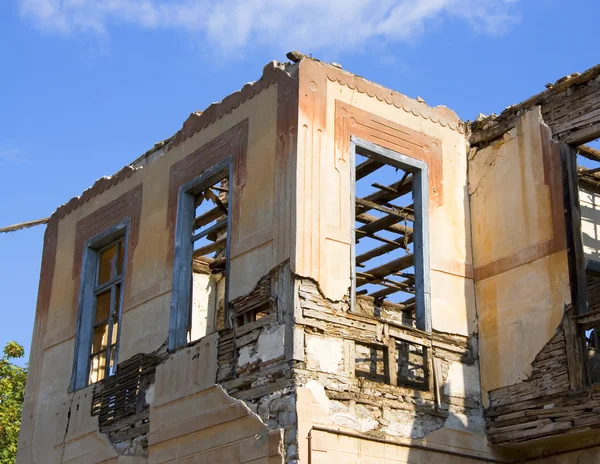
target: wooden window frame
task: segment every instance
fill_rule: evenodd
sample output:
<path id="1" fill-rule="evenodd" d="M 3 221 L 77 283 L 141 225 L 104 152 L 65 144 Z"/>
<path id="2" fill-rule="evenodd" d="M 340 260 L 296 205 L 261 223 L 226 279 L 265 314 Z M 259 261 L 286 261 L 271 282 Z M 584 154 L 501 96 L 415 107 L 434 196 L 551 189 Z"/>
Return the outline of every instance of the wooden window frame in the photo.
<path id="1" fill-rule="evenodd" d="M 434 395 L 434 382 L 432 374 L 434 358 L 431 342 L 418 340 L 413 337 L 395 337 L 390 336 L 386 342 L 381 342 L 351 341 L 352 346 L 350 357 L 349 375 L 355 378 L 361 378 L 370 383 L 379 383 L 410 390 L 416 390 Z M 419 346 L 423 351 L 424 365 L 423 363 L 424 378 L 423 382 L 417 382 L 409 380 L 403 381 L 399 381 L 398 364 L 396 363 L 397 345 L 403 343 L 409 345 Z M 367 376 L 357 375 L 356 370 L 356 345 L 358 344 L 369 347 L 373 347 L 379 349 L 383 352 L 385 369 L 385 379 L 375 380 Z"/>
<path id="2" fill-rule="evenodd" d="M 415 299 L 416 327 L 421 330 L 430 333 L 432 329 L 430 279 L 429 236 L 428 237 L 429 224 L 428 165 L 423 161 L 395 152 L 355 136 L 351 136 L 350 144 L 351 202 L 351 311 L 354 311 L 356 300 L 356 247 L 355 228 L 356 216 L 355 207 L 356 187 L 355 170 L 357 149 L 369 152 L 369 156 L 376 160 L 411 173 L 413 177 L 413 199 L 415 212 L 420 210 L 420 214 L 415 214 L 414 227 L 414 241 Z"/>
<path id="3" fill-rule="evenodd" d="M 172 296 L 170 308 L 170 320 L 168 350 L 175 350 L 187 344 L 187 334 L 189 322 L 189 309 L 191 296 L 193 241 L 193 230 L 195 214 L 194 202 L 196 194 L 210 187 L 220 180 L 227 177 L 231 186 L 233 179 L 233 157 L 229 156 L 228 158 L 208 169 L 203 173 L 179 188 L 175 237 Z M 225 277 L 225 327 L 231 327 L 231 323 L 228 309 L 229 281 L 230 248 L 231 238 L 232 196 L 230 192 L 228 199 L 228 208 L 226 250 Z"/>
<path id="4" fill-rule="evenodd" d="M 579 197 L 579 181 L 577 165 L 577 150 L 565 143 L 560 143 L 560 152 L 563 181 L 563 193 L 565 212 L 565 227 L 568 257 L 569 277 L 571 292 L 571 309 L 566 312 L 564 319 L 564 332 L 567 356 L 567 364 L 569 372 L 570 390 L 574 392 L 581 391 L 592 386 L 588 372 L 584 340 L 585 330 L 600 325 L 600 311 L 588 312 L 587 277 L 587 271 L 598 272 L 600 268 L 600 263 L 592 260 L 586 259 L 583 244 L 581 221 L 581 207 Z"/>
<path id="5" fill-rule="evenodd" d="M 95 298 L 97 293 L 117 285 L 121 285 L 120 296 L 118 303 L 111 296 L 111 306 L 109 316 L 109 341 L 112 333 L 114 310 L 118 312 L 117 321 L 118 325 L 116 337 L 114 367 L 118 365 L 118 355 L 122 325 L 123 302 L 125 291 L 125 277 L 127 270 L 128 241 L 131 218 L 126 218 L 122 222 L 99 233 L 85 242 L 83 251 L 76 332 L 73 371 L 69 391 L 75 391 L 90 385 L 89 381 L 91 352 L 95 315 Z M 123 249 L 123 265 L 121 275 L 99 286 L 96 283 L 99 266 L 99 256 L 102 251 L 119 240 Z M 109 362 L 105 367 L 107 372 L 104 378 L 108 377 Z M 107 349 L 113 344 L 109 343 Z"/>

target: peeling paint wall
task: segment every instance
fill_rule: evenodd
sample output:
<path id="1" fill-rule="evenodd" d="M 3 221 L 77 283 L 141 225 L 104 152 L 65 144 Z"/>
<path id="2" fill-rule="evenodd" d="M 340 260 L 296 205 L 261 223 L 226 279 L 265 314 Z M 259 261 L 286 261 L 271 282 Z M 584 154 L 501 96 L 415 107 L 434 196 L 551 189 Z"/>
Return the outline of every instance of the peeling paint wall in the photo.
<path id="1" fill-rule="evenodd" d="M 500 140 L 485 148 L 472 151 L 469 156 L 469 193 L 472 216 L 477 218 L 472 225 L 478 316 L 479 346 L 482 390 L 485 392 L 523 380 L 531 374 L 531 362 L 556 331 L 570 298 L 562 193 L 562 181 L 559 155 L 537 108 L 522 116 L 519 123 Z M 487 405 L 487 394 L 483 395 L 484 404 Z"/>
<path id="2" fill-rule="evenodd" d="M 277 142 L 278 90 L 276 83 L 267 87 L 209 125 L 169 150 L 164 149 L 151 162 L 121 178 L 106 181 L 102 192 L 87 197 L 67 214 L 58 217 L 56 255 L 48 304 L 47 324 L 42 330 L 39 344 L 32 347 L 32 356 L 38 358 L 39 388 L 28 385 L 26 410 L 31 411 L 23 420 L 18 463 L 48 462 L 53 463 L 77 458 L 85 462 L 98 462 L 118 455 L 105 436 L 97 433 L 85 434 L 81 427 L 81 443 L 76 435 L 65 440 L 67 416 L 83 391 L 92 394 L 93 385 L 74 394 L 68 392 L 73 363 L 75 328 L 77 316 L 79 271 L 76 256 L 78 223 L 111 202 L 116 201 L 135 188 L 141 186 L 137 211 L 139 215 L 136 247 L 130 247 L 130 263 L 128 267 L 120 338 L 119 361 L 123 361 L 138 353 L 150 353 L 167 340 L 170 312 L 172 270 L 173 223 L 169 223 L 169 192 L 172 166 L 200 149 L 228 129 L 245 120 L 249 120 L 247 147 L 244 161 L 246 168 L 245 183 L 237 186 L 237 209 L 234 213 L 230 287 L 230 298 L 249 292 L 258 280 L 285 256 L 279 241 L 289 243 L 289 231 L 277 224 L 286 217 L 275 217 L 275 185 L 287 165 L 283 159 L 276 160 Z M 215 330 L 213 323 L 197 328 L 202 336 Z M 100 221 L 109 221 L 121 213 L 116 209 Z M 90 429 L 97 430 L 97 418 L 89 416 Z M 83 406 L 82 414 L 90 414 L 89 405 Z M 80 432 L 70 429 L 69 436 Z"/>
<path id="3" fill-rule="evenodd" d="M 271 431 L 244 402 L 231 397 L 216 383 L 218 335 L 213 334 L 194 346 L 179 351 L 157 368 L 156 379 L 151 403 L 149 447 L 148 462 L 153 464 L 198 462 L 245 463 L 261 459 L 271 462 L 282 462 L 282 436 L 279 430 Z"/>
<path id="4" fill-rule="evenodd" d="M 339 301 L 350 287 L 350 226 L 351 196 L 349 150 L 350 135 L 356 135 L 404 155 L 425 159 L 430 165 L 429 222 L 432 316 L 434 329 L 467 336 L 476 330 L 476 319 L 472 267 L 469 205 L 467 191 L 466 137 L 455 114 L 446 107 L 432 108 L 422 103 L 365 81 L 365 89 L 359 90 L 361 79 L 333 68 L 307 59 L 300 64 L 300 86 L 297 182 L 297 246 L 293 268 L 297 274 L 316 279 L 328 298 Z M 410 138 L 404 132 L 412 132 Z"/>
<path id="5" fill-rule="evenodd" d="M 489 392 L 505 399 L 525 385 L 534 360 L 555 333 L 570 299 L 559 161 L 555 146 L 537 108 L 523 115 L 517 127 L 487 147 L 469 151 L 465 125 L 447 107 L 432 107 L 315 60 L 305 59 L 297 65 L 268 64 L 261 79 L 200 114 L 192 114 L 178 135 L 144 162 L 101 181 L 79 199 L 72 200 L 49 221 L 31 365 L 17 463 L 181 464 L 222 462 L 233 463 L 382 462 L 421 463 L 519 462 L 523 453 L 489 444 L 484 417 Z M 351 206 L 350 137 L 354 135 L 428 164 L 432 333 L 415 329 L 414 314 L 387 306 L 375 310 L 372 302 L 358 296 L 354 313 L 350 307 Z M 127 216 L 132 218 L 118 362 L 134 359 L 142 352 L 156 357 L 148 381 L 135 392 L 136 413 L 125 419 L 140 435 L 122 434 L 123 421 L 108 433 L 91 413 L 96 392 L 94 385 L 68 394 L 73 363 L 82 245 L 91 233 Z M 226 286 L 198 273 L 193 278 L 192 328 L 189 345 L 167 354 L 178 187 L 230 155 L 233 159 L 230 266 L 228 303 L 233 322 L 230 328 L 216 310 Z M 596 197 L 582 189 L 586 253 L 594 256 Z M 555 464 L 592 462 L 592 449 L 553 458 Z M 581 406 L 589 414 L 596 397 Z M 498 427 L 509 426 L 501 416 Z"/>
<path id="6" fill-rule="evenodd" d="M 479 367 L 477 363 L 475 338 L 439 333 L 430 336 L 387 319 L 350 314 L 348 301 L 333 302 L 325 298 L 316 284 L 308 279 L 300 279 L 297 284 L 300 312 L 297 316 L 296 339 L 302 340 L 302 351 L 295 352 L 296 364 L 293 372 L 298 388 L 297 401 L 300 459 L 304 463 L 310 454 L 314 462 L 327 462 L 331 459 L 356 462 L 367 462 L 384 454 L 369 455 L 365 448 L 381 453 L 393 451 L 396 457 L 384 456 L 391 462 L 421 462 L 417 459 L 447 459 L 433 462 L 468 462 L 459 459 L 472 457 L 476 459 L 493 458 L 497 454 L 487 443 L 483 413 L 480 401 Z M 423 388 L 400 384 L 391 386 L 386 378 L 384 360 L 379 382 L 356 375 L 358 360 L 364 358 L 363 347 L 376 346 L 382 351 L 395 338 L 428 344 L 431 378 Z M 305 438 L 314 433 L 315 427 L 329 429 L 327 433 L 319 432 L 317 442 Z M 338 441 L 349 442 L 359 443 L 344 449 L 338 448 Z M 383 440 L 387 445 L 370 442 L 369 438 Z M 411 449 L 411 444 L 417 444 L 429 450 Z M 461 454 L 462 458 L 447 456 L 448 451 Z M 360 435 L 354 438 L 347 438 L 346 433 Z M 433 365 L 438 365 L 437 374 L 433 373 Z"/>

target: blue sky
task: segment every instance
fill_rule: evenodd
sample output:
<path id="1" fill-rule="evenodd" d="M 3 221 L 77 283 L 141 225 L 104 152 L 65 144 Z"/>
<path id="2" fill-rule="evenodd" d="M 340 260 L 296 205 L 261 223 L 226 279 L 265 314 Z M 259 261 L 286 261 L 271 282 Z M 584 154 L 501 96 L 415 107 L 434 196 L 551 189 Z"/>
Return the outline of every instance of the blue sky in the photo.
<path id="1" fill-rule="evenodd" d="M 205 107 L 260 76 L 263 65 L 273 59 L 285 61 L 285 52 L 296 49 L 327 61 L 339 62 L 348 70 L 414 97 L 421 96 L 431 105 L 444 104 L 455 110 L 462 119 L 474 119 L 478 113 L 497 112 L 544 89 L 544 85 L 570 73 L 587 69 L 600 61 L 597 19 L 600 13 L 598 0 L 385 0 L 174 0 L 167 2 L 156 0 L 5 0 L 0 6 L 0 226 L 47 216 L 59 205 L 82 192 L 99 177 L 113 173 L 158 142 L 177 131 L 189 113 Z M 43 232 L 43 226 L 10 234 L 0 234 L 0 307 L 4 321 L 0 328 L 0 346 L 13 339 L 25 345 L 28 357 L 35 308 Z"/>

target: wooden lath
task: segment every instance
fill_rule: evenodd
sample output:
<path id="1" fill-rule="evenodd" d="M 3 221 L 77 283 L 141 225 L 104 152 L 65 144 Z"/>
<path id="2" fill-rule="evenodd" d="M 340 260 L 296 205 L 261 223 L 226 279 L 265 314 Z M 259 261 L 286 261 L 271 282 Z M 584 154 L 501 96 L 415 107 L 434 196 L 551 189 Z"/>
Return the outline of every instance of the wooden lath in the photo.
<path id="1" fill-rule="evenodd" d="M 369 158 L 361 164 L 357 166 L 356 171 L 356 175 L 355 179 L 357 181 L 376 171 L 378 169 L 383 166 L 383 164 L 374 160 Z"/>
<path id="2" fill-rule="evenodd" d="M 192 242 L 196 242 L 201 239 L 205 239 L 211 242 L 193 251 L 193 260 L 197 260 L 203 257 L 211 260 L 209 266 L 211 269 L 220 267 L 224 258 L 221 257 L 209 258 L 205 255 L 212 253 L 218 253 L 222 251 L 227 247 L 228 212 L 227 205 L 229 192 L 226 179 L 219 181 L 221 185 L 212 185 L 196 195 L 195 207 L 197 208 L 204 201 L 211 201 L 216 206 L 204 212 L 194 219 L 194 232 L 199 231 L 192 236 Z M 212 223 L 212 226 L 204 227 Z"/>
<path id="3" fill-rule="evenodd" d="M 208 254 L 216 251 L 220 251 L 226 248 L 226 236 L 216 241 L 207 245 L 197 249 L 193 253 L 193 258 L 198 258 L 196 257 L 204 256 Z"/>
<path id="4" fill-rule="evenodd" d="M 364 200 L 376 203 L 388 203 L 412 191 L 412 175 L 404 178 L 387 186 L 383 190 L 381 189 L 365 197 Z"/>
<path id="5" fill-rule="evenodd" d="M 409 239 L 408 243 L 412 242 L 413 229 L 398 223 L 387 226 L 383 226 L 377 230 L 384 230 L 397 233 L 401 235 L 409 235 Z M 372 223 L 381 219 L 381 218 L 371 215 L 367 213 L 361 213 L 356 216 L 356 221 L 364 224 L 368 224 Z"/>
<path id="6" fill-rule="evenodd" d="M 356 257 L 356 264 L 360 265 L 374 258 L 390 252 L 402 247 L 405 245 L 404 238 L 399 238 L 391 243 L 387 243 L 379 247 L 374 248 L 361 254 Z"/>
<path id="7" fill-rule="evenodd" d="M 226 215 L 220 207 L 216 206 L 216 207 L 196 217 L 194 221 L 194 230 L 196 230 L 203 226 L 212 222 L 216 220 L 220 220 L 222 218 L 226 216 Z"/>
<path id="8" fill-rule="evenodd" d="M 410 267 L 413 265 L 413 254 L 408 254 L 384 264 L 376 267 L 364 272 L 363 274 L 366 274 L 375 278 L 383 278 L 393 273 L 401 271 Z M 360 279 L 357 279 L 357 286 L 364 285 L 361 283 L 359 284 Z"/>
<path id="9" fill-rule="evenodd" d="M 403 207 L 386 204 L 383 204 L 369 200 L 366 198 L 355 198 L 357 215 L 373 209 L 396 217 L 398 221 L 407 220 L 413 222 L 414 220 L 414 213 L 409 209 Z"/>

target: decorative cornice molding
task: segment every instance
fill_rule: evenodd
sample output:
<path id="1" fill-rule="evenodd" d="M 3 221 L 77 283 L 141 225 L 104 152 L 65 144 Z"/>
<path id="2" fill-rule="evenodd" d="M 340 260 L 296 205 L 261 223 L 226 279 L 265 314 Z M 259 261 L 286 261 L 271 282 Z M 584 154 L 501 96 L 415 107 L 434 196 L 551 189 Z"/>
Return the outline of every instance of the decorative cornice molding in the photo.
<path id="1" fill-rule="evenodd" d="M 201 130 L 218 120 L 275 83 L 281 78 L 289 79 L 298 68 L 299 63 L 292 64 L 273 61 L 264 66 L 262 75 L 259 80 L 247 84 L 239 90 L 225 97 L 221 102 L 212 104 L 203 111 L 193 112 L 187 119 L 180 130 L 172 137 L 158 144 L 160 149 L 165 143 L 167 151 L 177 146 Z M 331 65 L 305 56 L 301 61 L 308 61 L 324 68 L 330 81 L 339 83 L 353 89 L 410 113 L 464 134 L 466 126 L 453 111 L 446 107 L 440 106 L 433 108 L 424 103 L 406 96 Z M 136 171 L 142 168 L 128 165 L 113 175 L 99 179 L 79 196 L 73 198 L 59 207 L 53 214 L 61 219 L 92 198 L 129 177 Z M 148 152 L 156 151 L 157 146 Z"/>
<path id="2" fill-rule="evenodd" d="M 413 115 L 418 116 L 431 121 L 443 127 L 448 127 L 464 135 L 467 125 L 457 115 L 454 111 L 444 106 L 431 107 L 425 103 L 408 97 L 400 93 L 370 81 L 329 64 L 320 62 L 315 60 L 310 60 L 315 63 L 326 68 L 327 77 L 331 82 L 336 82 L 360 93 L 365 93 L 370 97 L 386 103 Z"/>
<path id="3" fill-rule="evenodd" d="M 131 166 L 128 165 L 123 168 L 113 175 L 107 177 L 103 177 L 99 179 L 89 188 L 84 191 L 80 196 L 74 197 L 66 203 L 58 207 L 56 211 L 50 216 L 52 217 L 56 216 L 60 219 L 62 219 L 76 209 L 99 194 L 102 193 L 122 181 L 130 177 L 136 171 L 142 168 L 135 169 Z"/>
<path id="4" fill-rule="evenodd" d="M 170 150 L 198 132 L 231 112 L 245 102 L 277 82 L 280 77 L 289 77 L 289 72 L 295 66 L 272 61 L 263 68 L 263 73 L 260 79 L 252 83 L 248 83 L 241 89 L 227 96 L 220 102 L 211 104 L 204 111 L 192 113 L 184 123 L 182 128 L 176 133 L 171 142 L 167 145 L 167 150 Z"/>
<path id="5" fill-rule="evenodd" d="M 153 152 L 158 148 L 162 148 L 163 144 L 167 144 L 166 150 L 170 150 L 201 130 L 232 111 L 239 106 L 276 82 L 281 77 L 289 78 L 291 73 L 296 66 L 273 61 L 264 66 L 261 78 L 257 81 L 247 84 L 241 89 L 224 98 L 221 102 L 212 104 L 202 112 L 192 113 L 184 123 L 182 128 L 173 136 L 160 143 L 137 160 L 133 164 L 148 154 Z M 58 207 L 52 215 L 62 219 L 83 204 L 108 189 L 129 177 L 143 166 L 135 168 L 130 164 L 121 169 L 114 175 L 100 178 L 89 188 L 84 191 L 80 196 L 74 197 L 66 203 Z"/>

